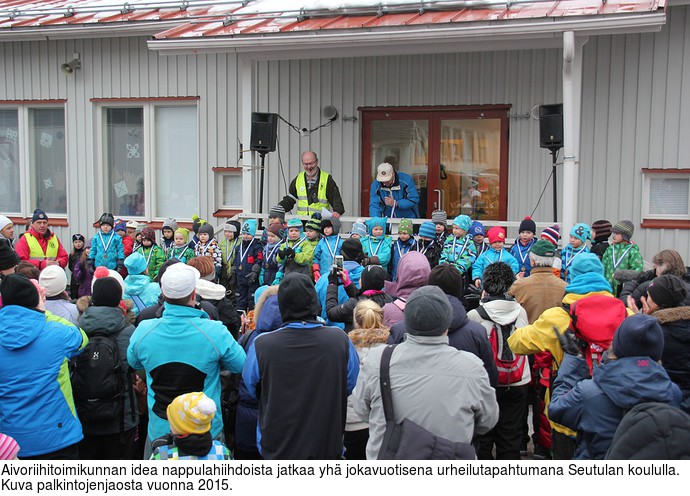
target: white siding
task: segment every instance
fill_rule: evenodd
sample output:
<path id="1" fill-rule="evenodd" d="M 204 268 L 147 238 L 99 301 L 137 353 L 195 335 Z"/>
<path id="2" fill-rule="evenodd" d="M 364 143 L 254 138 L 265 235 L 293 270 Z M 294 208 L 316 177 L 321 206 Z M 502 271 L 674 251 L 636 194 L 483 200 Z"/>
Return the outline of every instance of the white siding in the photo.
<path id="1" fill-rule="evenodd" d="M 98 162 L 94 124 L 95 116 L 93 98 L 198 97 L 199 135 L 199 172 L 200 206 L 190 205 L 188 217 L 196 213 L 211 220 L 215 207 L 214 167 L 236 167 L 239 155 L 238 134 L 239 113 L 236 56 L 231 54 L 164 57 L 147 49 L 145 37 L 96 39 L 38 42 L 0 43 L 0 54 L 0 100 L 24 100 L 67 99 L 66 108 L 67 158 L 68 166 L 68 215 L 70 227 L 56 230 L 65 243 L 73 232 L 93 233 L 92 223 L 100 216 L 103 202 L 102 188 L 97 185 L 97 173 L 94 166 Z M 81 53 L 82 68 L 69 77 L 59 69 L 61 64 L 71 59 L 73 53 Z"/>
<path id="2" fill-rule="evenodd" d="M 551 170 L 550 153 L 538 147 L 538 122 L 526 117 L 533 105 L 561 101 L 561 51 L 552 49 L 497 52 L 257 62 L 255 111 L 276 112 L 297 126 L 311 128 L 323 122 L 320 112 L 325 105 L 335 105 L 340 117 L 331 125 L 305 138 L 279 123 L 279 152 L 268 154 L 263 211 L 281 199 L 289 182 L 299 170 L 299 153 L 310 148 L 318 151 L 322 167 L 332 173 L 339 184 L 349 216 L 360 212 L 360 122 L 343 122 L 343 116 L 358 116 L 358 107 L 485 104 L 512 104 L 510 127 L 508 220 L 518 220 L 532 211 Z M 147 50 L 144 37 L 126 38 L 0 43 L 0 100 L 67 99 L 66 110 L 68 149 L 68 208 L 71 227 L 57 231 L 65 241 L 73 231 L 89 232 L 102 207 L 101 188 L 97 184 L 93 98 L 198 96 L 199 121 L 200 215 L 210 219 L 216 207 L 213 167 L 236 167 L 239 157 L 238 137 L 242 137 L 240 105 L 236 55 L 230 54 L 163 56 Z M 591 37 L 584 47 L 579 209 L 581 221 L 631 219 L 640 226 L 641 167 L 690 168 L 690 26 L 690 8 L 681 6 L 668 8 L 668 24 L 659 34 Z M 638 227 L 635 238 L 648 261 L 660 248 L 673 247 L 690 261 L 690 230 L 645 230 Z M 550 184 L 533 218 L 548 222 L 552 217 Z M 76 52 L 81 53 L 82 67 L 73 77 L 62 74 L 59 67 Z M 196 206 L 189 206 L 189 215 L 196 212 Z"/>

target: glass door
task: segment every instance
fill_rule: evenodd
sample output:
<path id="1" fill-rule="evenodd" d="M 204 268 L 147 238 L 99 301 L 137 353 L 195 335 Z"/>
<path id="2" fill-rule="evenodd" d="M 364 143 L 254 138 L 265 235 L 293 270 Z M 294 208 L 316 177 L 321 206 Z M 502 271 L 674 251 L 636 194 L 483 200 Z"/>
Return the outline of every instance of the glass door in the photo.
<path id="1" fill-rule="evenodd" d="M 390 162 L 397 171 L 408 173 L 413 178 L 420 196 L 419 212 L 421 217 L 430 218 L 432 211 L 439 209 L 446 210 L 449 220 L 462 213 L 476 219 L 505 220 L 507 211 L 508 145 L 508 113 L 510 105 L 491 106 L 439 107 L 420 108 L 406 107 L 362 109 L 362 186 L 361 209 L 362 215 L 369 215 L 369 194 L 379 163 Z"/>

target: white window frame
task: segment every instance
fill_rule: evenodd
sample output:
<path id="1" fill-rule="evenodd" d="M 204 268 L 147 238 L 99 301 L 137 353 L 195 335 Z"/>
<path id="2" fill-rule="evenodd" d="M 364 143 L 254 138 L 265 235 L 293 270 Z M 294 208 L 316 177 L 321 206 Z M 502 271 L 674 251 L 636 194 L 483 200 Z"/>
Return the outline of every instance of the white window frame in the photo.
<path id="1" fill-rule="evenodd" d="M 33 173 L 29 170 L 32 168 L 30 138 L 30 119 L 29 115 L 32 110 L 62 108 L 64 112 L 65 154 L 65 176 L 66 186 L 65 193 L 67 197 L 67 209 L 66 213 L 46 212 L 52 219 L 67 219 L 69 212 L 69 195 L 70 171 L 69 156 L 67 152 L 68 137 L 67 120 L 67 109 L 66 102 L 62 101 L 53 103 L 36 101 L 24 103 L 0 102 L 0 109 L 7 110 L 16 110 L 18 115 L 19 162 L 20 168 L 20 212 L 2 212 L 5 216 L 16 217 L 24 217 L 31 216 L 36 207 L 36 199 L 37 193 L 31 180 Z"/>
<path id="2" fill-rule="evenodd" d="M 243 196 L 238 199 L 237 203 L 233 204 L 226 204 L 224 201 L 224 177 L 231 176 L 238 177 L 242 185 L 243 172 L 242 168 L 232 168 L 229 170 L 223 170 L 216 173 L 216 198 L 219 198 L 217 208 L 219 210 L 230 210 L 232 211 L 236 210 L 243 211 L 243 206 L 244 190 L 243 192 Z"/>
<path id="3" fill-rule="evenodd" d="M 690 169 L 643 169 L 643 185 L 642 189 L 641 216 L 643 220 L 657 220 L 680 221 L 686 221 L 690 220 Z M 651 183 L 651 179 L 686 179 L 688 182 L 689 195 L 688 210 L 687 214 L 654 214 L 650 212 L 650 205 Z"/>
<path id="4" fill-rule="evenodd" d="M 106 170 L 108 165 L 105 145 L 107 141 L 106 116 L 107 109 L 114 108 L 143 108 L 144 177 L 145 187 L 144 204 L 145 216 L 127 216 L 128 219 L 144 222 L 161 222 L 168 218 L 168 214 L 155 212 L 155 205 L 157 196 L 157 186 L 154 175 L 156 142 L 155 137 L 155 112 L 157 108 L 190 106 L 196 108 L 197 128 L 197 158 L 196 162 L 197 184 L 197 204 L 188 206 L 191 213 L 199 212 L 200 204 L 201 175 L 200 160 L 200 129 L 198 101 L 186 99 L 182 100 L 169 99 L 157 100 L 145 100 L 140 99 L 124 100 L 119 99 L 112 101 L 105 100 L 95 105 L 95 125 L 97 130 L 96 159 L 98 166 L 96 176 L 98 183 L 102 185 L 99 191 L 100 197 L 96 199 L 102 213 L 108 208 L 105 198 L 110 194 L 108 191 L 111 185 L 106 182 L 107 175 Z M 191 214 L 189 218 L 178 218 L 177 221 L 191 221 Z"/>

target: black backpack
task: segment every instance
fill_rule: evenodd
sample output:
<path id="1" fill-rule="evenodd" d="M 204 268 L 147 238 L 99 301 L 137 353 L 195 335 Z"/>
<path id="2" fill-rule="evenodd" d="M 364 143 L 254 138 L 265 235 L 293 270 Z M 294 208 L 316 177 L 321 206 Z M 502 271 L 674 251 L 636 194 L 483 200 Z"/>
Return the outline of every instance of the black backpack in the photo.
<path id="1" fill-rule="evenodd" d="M 124 431 L 124 402 L 128 390 L 133 407 L 133 400 L 131 382 L 128 369 L 123 370 L 119 350 L 116 341 L 117 335 L 109 336 L 102 332 L 95 332 L 90 337 L 87 346 L 71 362 L 71 378 L 74 401 L 79 419 L 85 426 L 110 423 L 120 421 L 120 431 Z"/>

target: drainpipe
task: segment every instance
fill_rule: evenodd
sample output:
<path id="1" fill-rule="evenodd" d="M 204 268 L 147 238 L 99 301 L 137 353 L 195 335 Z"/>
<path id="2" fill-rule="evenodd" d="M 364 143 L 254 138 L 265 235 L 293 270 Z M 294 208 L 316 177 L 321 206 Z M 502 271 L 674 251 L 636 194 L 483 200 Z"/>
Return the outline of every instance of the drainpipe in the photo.
<path id="1" fill-rule="evenodd" d="M 582 46 L 586 40 L 576 45 L 574 31 L 563 32 L 563 124 L 564 128 L 563 181 L 562 236 L 566 241 L 572 226 L 578 222 L 578 192 L 579 158 L 580 113 L 582 65 Z"/>
<path id="2" fill-rule="evenodd" d="M 248 150 L 251 139 L 251 115 L 254 108 L 255 101 L 254 88 L 254 79 L 255 61 L 248 57 L 238 56 L 239 83 L 241 96 L 240 100 L 241 108 L 240 114 L 241 118 L 242 140 L 242 147 Z M 242 202 L 243 211 L 247 213 L 251 213 L 255 212 L 256 174 L 255 170 L 256 153 L 252 152 L 243 153 L 242 167 L 243 165 L 242 182 L 242 189 L 243 193 Z"/>

